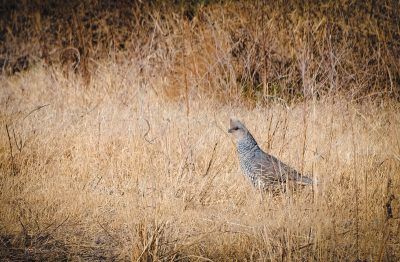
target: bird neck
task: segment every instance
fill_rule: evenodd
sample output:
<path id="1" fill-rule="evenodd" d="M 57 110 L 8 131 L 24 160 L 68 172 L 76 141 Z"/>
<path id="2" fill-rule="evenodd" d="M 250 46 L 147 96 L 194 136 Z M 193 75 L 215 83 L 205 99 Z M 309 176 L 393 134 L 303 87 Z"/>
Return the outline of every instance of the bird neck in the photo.
<path id="1" fill-rule="evenodd" d="M 253 137 L 250 132 L 247 132 L 242 138 L 237 141 L 237 149 L 240 154 L 249 152 L 250 151 L 255 147 L 259 145 L 257 143 Z"/>

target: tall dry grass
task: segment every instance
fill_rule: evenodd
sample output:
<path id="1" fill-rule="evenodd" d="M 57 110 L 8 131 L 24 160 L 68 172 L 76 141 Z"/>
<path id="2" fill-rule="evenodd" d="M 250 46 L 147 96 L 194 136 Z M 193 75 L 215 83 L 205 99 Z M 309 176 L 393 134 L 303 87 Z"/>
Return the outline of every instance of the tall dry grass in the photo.
<path id="1" fill-rule="evenodd" d="M 208 4 L 174 4 L 162 1 L 143 2 L 73 1 L 63 5 L 50 1 L 43 4 L 32 2 L 4 2 L 0 8 L 0 59 L 2 70 L 0 79 L 0 260 L 246 260 L 395 261 L 400 259 L 400 177 L 400 122 L 398 98 L 399 76 L 399 55 L 397 2 L 389 1 L 377 8 L 374 2 L 308 4 L 253 1 L 212 2 Z M 240 172 L 233 140 L 226 132 L 230 116 L 236 116 L 244 121 L 265 150 L 320 181 L 315 187 L 275 196 L 254 191 Z"/>
<path id="2" fill-rule="evenodd" d="M 279 99 L 294 100 L 344 92 L 353 99 L 389 97 L 399 98 L 400 78 L 400 58 L 399 3 L 395 1 L 316 2 L 304 3 L 294 0 L 286 2 L 278 1 L 122 1 L 114 2 L 93 0 L 61 2 L 46 0 L 41 2 L 7 1 L 0 5 L 0 65 L 3 71 L 11 74 L 18 72 L 44 60 L 46 64 L 62 66 L 66 75 L 71 71 L 83 75 L 87 87 L 98 68 L 98 60 L 112 57 L 119 62 L 129 59 L 138 65 L 145 76 L 162 75 L 165 80 L 163 87 L 169 96 L 175 98 L 181 96 L 185 83 L 194 87 L 191 92 L 233 99 L 237 93 L 245 93 L 251 100 L 266 101 Z"/>
<path id="3" fill-rule="evenodd" d="M 128 64 L 102 63 L 93 79 L 96 89 L 81 88 L 83 80 L 77 77 L 64 77 L 61 71 L 40 66 L 20 75 L 2 78 L 0 151 L 1 164 L 0 189 L 0 252 L 2 259 L 75 260 L 79 259 L 154 260 L 372 260 L 394 261 L 400 258 L 399 239 L 400 156 L 399 133 L 399 108 L 397 103 L 388 101 L 360 104 L 341 97 L 332 97 L 296 104 L 272 104 L 249 108 L 239 102 L 229 105 L 220 103 L 218 99 L 190 96 L 188 101 L 173 102 L 140 81 L 140 68 Z M 291 194 L 260 196 L 247 182 L 239 170 L 233 141 L 226 132 L 230 115 L 236 115 L 246 123 L 264 149 L 321 181 L 317 186 Z"/>

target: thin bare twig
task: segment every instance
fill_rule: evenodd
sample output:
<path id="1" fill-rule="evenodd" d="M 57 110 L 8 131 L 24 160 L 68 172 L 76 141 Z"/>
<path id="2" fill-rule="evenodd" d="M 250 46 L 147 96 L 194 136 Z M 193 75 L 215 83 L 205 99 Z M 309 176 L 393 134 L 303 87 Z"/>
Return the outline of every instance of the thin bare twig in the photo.
<path id="1" fill-rule="evenodd" d="M 11 129 L 13 130 L 13 133 L 14 141 L 19 152 L 21 153 L 23 146 L 24 148 L 25 142 L 24 144 L 22 140 L 20 136 L 19 139 L 19 144 L 16 138 L 15 131 L 15 129 Z"/>
<path id="2" fill-rule="evenodd" d="M 11 139 L 8 126 L 6 123 L 6 129 L 9 142 L 10 152 L 11 164 L 12 168 L 12 172 L 15 177 L 16 174 L 15 165 L 12 147 Z"/>
<path id="3" fill-rule="evenodd" d="M 98 221 L 97 222 L 98 224 L 104 231 L 113 241 L 118 242 L 119 242 L 118 240 L 114 238 L 108 230 Z"/>
<path id="4" fill-rule="evenodd" d="M 146 123 L 148 128 L 144 135 L 143 136 L 146 141 L 151 144 L 153 144 L 156 139 L 157 138 L 155 138 L 151 140 L 148 139 L 147 136 L 149 133 L 151 129 L 151 127 L 149 121 L 147 119 L 143 118 L 144 119 Z"/>
<path id="5" fill-rule="evenodd" d="M 67 216 L 61 223 L 52 230 L 51 235 L 53 233 L 58 229 L 64 224 L 65 224 L 65 223 L 69 218 L 69 216 Z"/>
<path id="6" fill-rule="evenodd" d="M 212 154 L 207 167 L 206 171 L 204 175 L 204 177 L 208 175 L 210 169 L 213 162 L 216 149 L 216 148 L 218 144 L 218 142 L 216 142 L 214 146 Z"/>
<path id="7" fill-rule="evenodd" d="M 29 112 L 23 119 L 24 120 L 29 116 L 36 111 L 37 111 L 41 109 L 50 105 L 51 104 L 46 104 L 44 105 L 38 106 Z"/>

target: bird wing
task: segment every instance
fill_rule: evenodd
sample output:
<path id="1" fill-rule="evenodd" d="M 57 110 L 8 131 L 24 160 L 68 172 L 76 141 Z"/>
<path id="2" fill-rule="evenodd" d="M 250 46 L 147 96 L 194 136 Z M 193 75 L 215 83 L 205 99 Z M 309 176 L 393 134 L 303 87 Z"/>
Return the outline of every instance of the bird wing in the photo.
<path id="1" fill-rule="evenodd" d="M 304 177 L 298 172 L 294 169 L 281 161 L 275 157 L 264 152 L 261 149 L 254 153 L 254 170 L 263 177 L 269 180 L 284 182 L 287 180 L 290 180 L 306 184 L 312 184 L 312 180 L 310 178 Z"/>

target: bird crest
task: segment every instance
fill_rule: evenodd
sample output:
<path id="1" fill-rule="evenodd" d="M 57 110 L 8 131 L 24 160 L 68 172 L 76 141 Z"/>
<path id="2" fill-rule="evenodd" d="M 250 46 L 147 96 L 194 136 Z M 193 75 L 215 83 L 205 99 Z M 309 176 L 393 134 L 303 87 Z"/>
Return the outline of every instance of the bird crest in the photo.
<path id="1" fill-rule="evenodd" d="M 230 121 L 230 128 L 228 129 L 228 133 L 230 133 L 234 135 L 237 139 L 239 139 L 245 136 L 248 131 L 247 129 L 242 122 L 234 118 L 231 118 Z"/>

